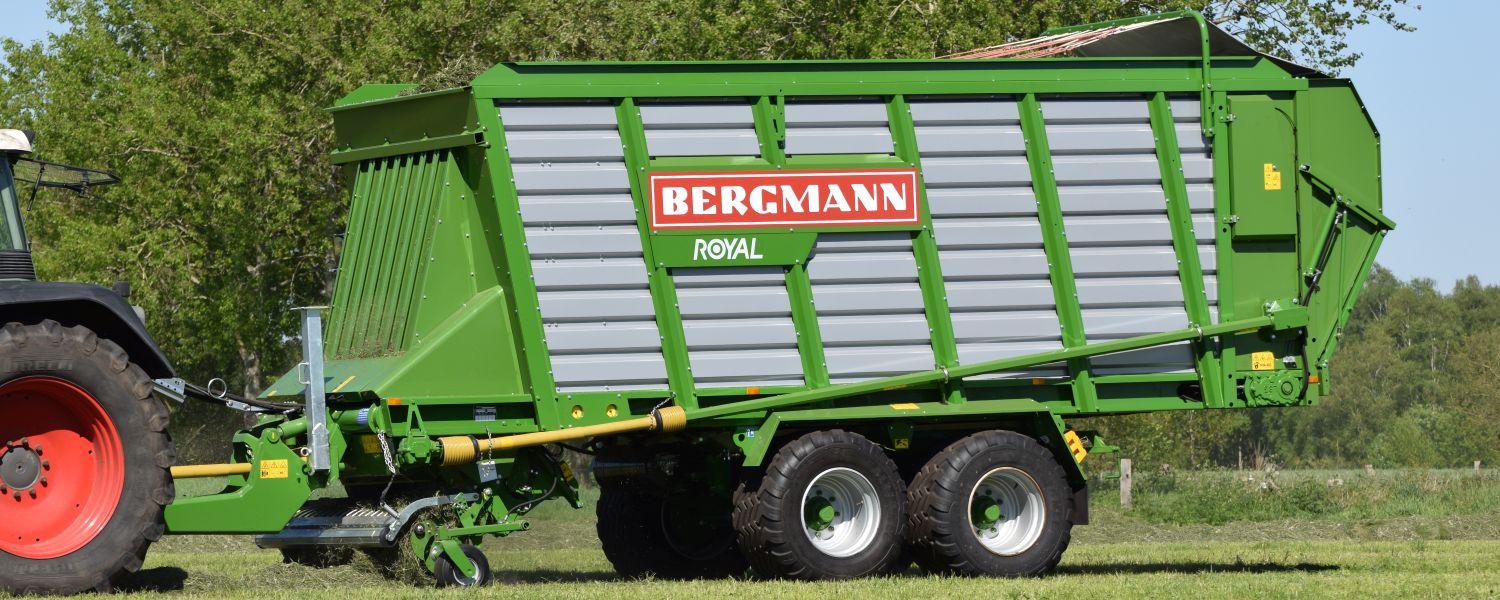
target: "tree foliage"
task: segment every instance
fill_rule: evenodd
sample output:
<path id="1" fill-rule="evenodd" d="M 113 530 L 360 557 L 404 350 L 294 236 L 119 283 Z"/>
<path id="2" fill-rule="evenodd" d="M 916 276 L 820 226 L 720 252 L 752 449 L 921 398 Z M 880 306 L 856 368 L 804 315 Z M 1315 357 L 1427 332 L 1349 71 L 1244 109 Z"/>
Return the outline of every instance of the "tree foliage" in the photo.
<path id="1" fill-rule="evenodd" d="M 1344 43 L 1344 36 L 1356 26 L 1377 21 L 1405 29 L 1395 10 L 1407 0 L 810 0 L 643 0 L 632 2 L 522 0 L 51 0 L 50 14 L 66 28 L 38 45 L 3 41 L 5 63 L 0 69 L 0 123 L 39 131 L 41 157 L 114 169 L 126 183 L 85 198 L 44 194 L 29 214 L 40 271 L 46 278 L 100 282 L 130 280 L 152 330 L 184 375 L 197 381 L 220 375 L 244 392 L 254 393 L 292 363 L 293 306 L 326 303 L 331 289 L 336 237 L 344 228 L 346 202 L 335 171 L 326 160 L 332 141 L 331 120 L 323 110 L 358 85 L 370 82 L 415 82 L 430 86 L 459 85 L 496 62 L 523 60 L 767 59 L 931 57 L 1031 36 L 1049 27 L 1192 7 L 1261 48 L 1333 70 L 1359 58 Z M 1390 333 L 1425 350 L 1425 343 Z M 1433 349 L 1446 358 L 1455 348 Z"/>
<path id="2" fill-rule="evenodd" d="M 1186 466 L 1254 464 L 1266 460 L 1297 466 L 1344 466 L 1371 464 L 1387 467 L 1459 467 L 1478 459 L 1494 465 L 1500 461 L 1500 342 L 1500 286 L 1484 286 L 1473 276 L 1457 284 L 1451 293 L 1440 293 L 1431 279 L 1400 280 L 1378 265 L 1368 280 L 1329 369 L 1333 393 L 1314 407 L 1256 409 L 1229 411 L 1192 411 L 1192 415 L 1161 413 L 1104 420 L 1102 427 L 1140 459 Z"/>

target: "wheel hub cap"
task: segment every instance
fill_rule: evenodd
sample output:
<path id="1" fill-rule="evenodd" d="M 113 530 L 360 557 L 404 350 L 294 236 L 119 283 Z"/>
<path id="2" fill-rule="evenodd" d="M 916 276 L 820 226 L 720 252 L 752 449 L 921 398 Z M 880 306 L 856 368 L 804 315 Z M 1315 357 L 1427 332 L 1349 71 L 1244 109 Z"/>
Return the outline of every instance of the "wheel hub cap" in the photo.
<path id="1" fill-rule="evenodd" d="M 825 471 L 816 476 L 805 490 L 802 500 L 804 533 L 818 551 L 837 558 L 849 557 L 863 551 L 873 543 L 880 526 L 881 504 L 874 486 L 862 473 L 845 467 L 836 467 Z"/>
<path id="2" fill-rule="evenodd" d="M 989 551 L 1004 556 L 1012 556 L 1029 550 L 1039 539 L 1046 523 L 1045 498 L 1040 487 L 1028 473 L 1012 467 L 1002 467 L 991 470 L 978 480 L 970 495 L 969 510 L 972 535 Z"/>
<path id="3" fill-rule="evenodd" d="M 29 441 L 20 441 L 7 444 L 3 455 L 0 455 L 0 480 L 6 488 L 22 491 L 28 490 L 38 484 L 42 470 L 42 462 L 36 451 L 29 447 Z"/>

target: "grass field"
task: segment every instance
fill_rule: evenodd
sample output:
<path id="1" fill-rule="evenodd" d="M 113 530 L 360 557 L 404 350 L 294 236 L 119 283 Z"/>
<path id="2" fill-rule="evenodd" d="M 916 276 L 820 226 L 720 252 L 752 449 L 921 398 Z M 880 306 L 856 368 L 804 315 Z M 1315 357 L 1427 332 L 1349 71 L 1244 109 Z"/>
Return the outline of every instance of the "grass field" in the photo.
<path id="1" fill-rule="evenodd" d="M 597 546 L 592 510 L 574 511 L 559 502 L 532 513 L 533 530 L 486 543 L 485 548 L 500 581 L 485 590 L 438 590 L 385 580 L 363 563 L 323 570 L 281 563 L 278 552 L 257 550 L 248 537 L 168 537 L 154 546 L 143 571 L 125 583 L 128 595 L 251 598 L 335 598 L 464 596 L 550 598 L 693 598 L 753 595 L 757 598 L 1096 597 L 1270 598 L 1293 597 L 1500 597 L 1500 476 L 1472 477 L 1459 472 L 1383 473 L 1372 479 L 1356 473 L 1306 472 L 1277 475 L 1277 490 L 1268 491 L 1244 474 L 1222 473 L 1141 477 L 1134 511 L 1122 512 L 1113 493 L 1095 493 L 1092 525 L 1075 528 L 1073 544 L 1055 576 L 1024 580 L 968 579 L 929 576 L 914 570 L 900 576 L 847 582 L 719 581 L 674 582 L 617 580 Z M 1329 478 L 1344 478 L 1345 485 L 1328 486 Z M 1217 509 L 1184 510 L 1197 503 Z"/>

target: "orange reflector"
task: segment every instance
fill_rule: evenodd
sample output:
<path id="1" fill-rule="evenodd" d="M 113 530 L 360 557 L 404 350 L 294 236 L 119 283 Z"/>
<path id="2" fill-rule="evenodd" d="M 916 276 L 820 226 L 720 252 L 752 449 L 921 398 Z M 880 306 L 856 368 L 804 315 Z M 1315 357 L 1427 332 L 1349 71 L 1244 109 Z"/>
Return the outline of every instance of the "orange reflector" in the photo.
<path id="1" fill-rule="evenodd" d="M 761 388 L 757 387 L 746 387 L 746 395 L 755 395 L 760 394 Z"/>
<path id="2" fill-rule="evenodd" d="M 1033 378 L 1031 381 L 1032 385 L 1044 385 L 1046 382 L 1046 380 L 1042 378 Z"/>
<path id="3" fill-rule="evenodd" d="M 1319 375 L 1312 375 L 1308 377 L 1308 384 L 1315 384 L 1320 383 L 1321 379 Z"/>
<path id="4" fill-rule="evenodd" d="M 402 405 L 402 400 L 399 398 L 389 398 L 386 403 L 391 406 L 398 406 Z"/>

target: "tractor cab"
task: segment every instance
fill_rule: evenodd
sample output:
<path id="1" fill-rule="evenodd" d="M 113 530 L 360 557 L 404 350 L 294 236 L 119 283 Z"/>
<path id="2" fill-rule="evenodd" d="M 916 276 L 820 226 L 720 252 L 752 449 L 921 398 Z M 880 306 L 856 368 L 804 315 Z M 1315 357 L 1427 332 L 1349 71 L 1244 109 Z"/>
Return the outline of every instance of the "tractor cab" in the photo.
<path id="1" fill-rule="evenodd" d="M 0 280 L 36 280 L 22 216 L 22 196 L 28 208 L 40 188 L 63 188 L 83 194 L 90 188 L 119 182 L 119 178 L 111 172 L 37 160 L 27 157 L 31 153 L 34 136 L 31 132 L 13 129 L 0 129 L 0 154 L 4 154 L 4 160 L 0 160 Z M 17 183 L 30 184 L 30 190 L 18 189 Z"/>

